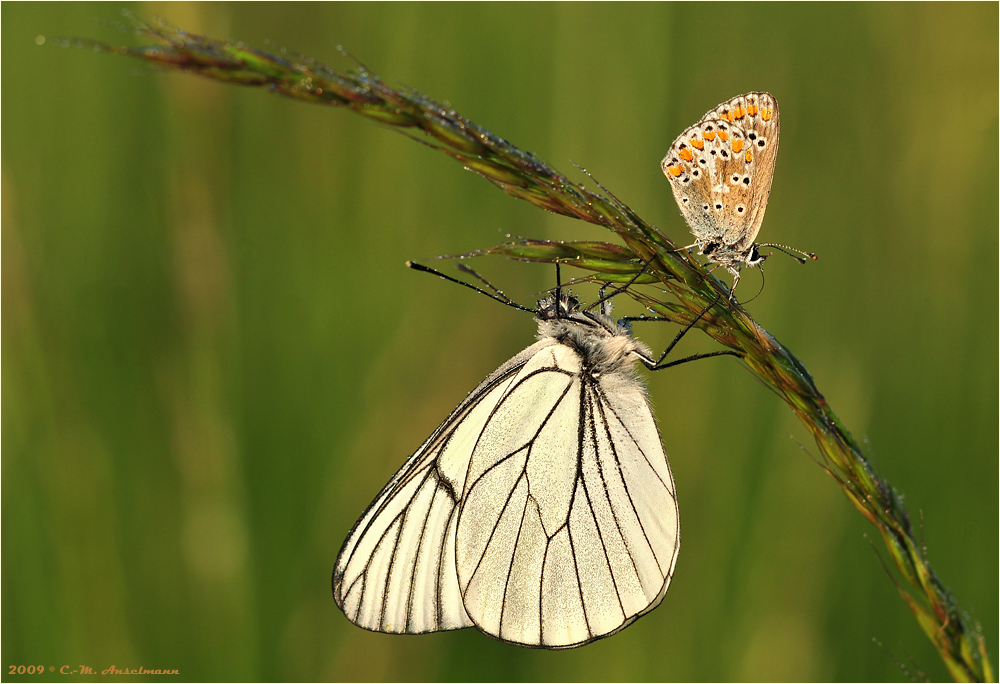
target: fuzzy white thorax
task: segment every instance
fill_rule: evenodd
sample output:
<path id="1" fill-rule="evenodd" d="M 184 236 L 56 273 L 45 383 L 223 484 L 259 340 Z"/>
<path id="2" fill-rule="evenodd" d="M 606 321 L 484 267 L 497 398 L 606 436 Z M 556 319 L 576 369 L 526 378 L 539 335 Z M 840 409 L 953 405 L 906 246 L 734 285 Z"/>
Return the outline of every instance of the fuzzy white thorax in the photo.
<path id="1" fill-rule="evenodd" d="M 554 299 L 547 299 L 540 303 L 537 316 L 539 340 L 552 339 L 577 351 L 581 356 L 583 365 L 591 374 L 616 373 L 633 374 L 635 361 L 640 361 L 647 365 L 653 365 L 650 349 L 634 338 L 628 328 L 619 324 L 606 314 L 580 310 L 578 301 L 572 296 L 563 295 L 557 315 Z"/>

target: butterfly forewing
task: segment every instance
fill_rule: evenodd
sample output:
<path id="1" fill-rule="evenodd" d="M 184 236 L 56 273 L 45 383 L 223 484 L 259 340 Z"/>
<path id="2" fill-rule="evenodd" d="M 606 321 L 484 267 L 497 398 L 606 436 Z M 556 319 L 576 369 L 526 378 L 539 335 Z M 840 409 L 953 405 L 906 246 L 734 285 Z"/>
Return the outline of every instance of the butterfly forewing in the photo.
<path id="1" fill-rule="evenodd" d="M 664 173 L 670 182 L 680 209 L 696 237 L 708 241 L 719 241 L 737 251 L 746 250 L 752 245 L 760 229 L 770 189 L 779 138 L 779 117 L 776 100 L 767 92 L 752 92 L 729 100 L 708 112 L 698 123 L 684 131 L 674 142 L 662 163 Z"/>
<path id="2" fill-rule="evenodd" d="M 357 522 L 342 547 L 334 569 L 333 586 L 335 600 L 352 622 L 369 630 L 399 633 L 417 633 L 455 629 L 473 626 L 464 608 L 455 570 L 455 535 L 460 501 L 471 454 L 485 423 L 507 392 L 521 367 L 552 340 L 538 343 L 507 362 L 475 389 L 401 468 Z"/>

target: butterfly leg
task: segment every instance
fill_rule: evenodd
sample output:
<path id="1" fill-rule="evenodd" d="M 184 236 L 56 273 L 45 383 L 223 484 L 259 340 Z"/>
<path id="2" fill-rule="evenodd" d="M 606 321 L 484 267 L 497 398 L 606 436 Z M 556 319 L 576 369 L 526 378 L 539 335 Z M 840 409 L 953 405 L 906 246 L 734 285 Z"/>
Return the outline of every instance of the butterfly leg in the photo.
<path id="1" fill-rule="evenodd" d="M 646 364 L 649 370 L 656 371 L 682 364 L 693 360 L 717 356 L 728 355 L 743 358 L 743 355 L 734 351 L 723 351 L 692 355 L 678 360 L 667 363 L 662 363 L 684 335 L 702 319 L 708 311 L 716 305 L 721 300 L 721 295 L 718 295 L 714 301 L 709 306 L 704 309 L 688 324 L 681 330 L 677 334 L 674 339 L 660 356 L 654 364 Z M 669 320 L 664 318 L 652 318 L 648 319 L 634 319 L 637 320 L 647 320 L 651 321 L 664 320 Z"/>
<path id="2" fill-rule="evenodd" d="M 679 252 L 688 251 L 694 248 L 699 247 L 699 243 L 697 242 L 690 245 L 672 250 L 675 253 Z"/>
<path id="3" fill-rule="evenodd" d="M 740 280 L 740 271 L 736 268 L 732 266 L 726 266 L 727 270 L 734 276 L 734 280 L 731 287 L 729 299 L 730 303 L 737 302 L 739 301 L 734 299 L 735 290 Z"/>

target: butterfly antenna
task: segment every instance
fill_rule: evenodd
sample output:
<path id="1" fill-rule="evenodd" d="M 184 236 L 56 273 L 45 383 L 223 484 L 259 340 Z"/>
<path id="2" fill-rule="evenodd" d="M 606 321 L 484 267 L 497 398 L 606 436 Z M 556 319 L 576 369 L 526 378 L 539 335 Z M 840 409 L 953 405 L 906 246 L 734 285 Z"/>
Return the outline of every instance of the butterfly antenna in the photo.
<path id="1" fill-rule="evenodd" d="M 787 246 L 773 243 L 763 243 L 758 245 L 758 247 L 773 247 L 781 251 L 796 260 L 802 264 L 806 263 L 807 258 L 813 260 L 818 260 L 818 256 L 815 254 Z M 797 254 L 800 254 L 804 256 L 797 256 Z"/>
<path id="2" fill-rule="evenodd" d="M 502 298 L 509 300 L 509 298 L 500 290 L 494 286 L 487 280 L 477 272 L 463 263 L 460 262 L 455 264 L 459 270 L 471 275 L 483 283 L 496 294 Z"/>
<path id="3" fill-rule="evenodd" d="M 499 302 L 506 305 L 519 310 L 532 313 L 538 313 L 533 309 L 527 308 L 512 301 L 501 292 L 498 294 L 488 291 L 456 278 L 447 275 L 441 272 L 418 263 L 407 260 L 406 266 L 415 270 L 436 275 L 451 282 L 464 286 Z"/>

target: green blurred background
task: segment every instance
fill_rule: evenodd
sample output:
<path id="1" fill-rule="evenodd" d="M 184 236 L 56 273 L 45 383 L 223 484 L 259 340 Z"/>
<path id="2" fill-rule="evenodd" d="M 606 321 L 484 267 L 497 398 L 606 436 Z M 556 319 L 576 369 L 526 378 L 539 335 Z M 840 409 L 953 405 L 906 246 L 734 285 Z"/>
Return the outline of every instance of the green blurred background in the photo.
<path id="1" fill-rule="evenodd" d="M 534 338 L 530 317 L 404 267 L 403 261 L 488 247 L 512 235 L 556 239 L 609 239 L 600 229 L 517 202 L 444 156 L 352 114 L 146 67 L 137 61 L 56 46 L 54 36 L 84 36 L 137 44 L 111 26 L 122 5 L 4 3 L 2 10 L 3 101 L 2 200 L 2 647 L 4 680 L 60 678 L 8 676 L 9 665 L 175 668 L 188 680 L 906 680 L 897 659 L 937 680 L 948 674 L 880 565 L 881 542 L 813 459 L 817 451 L 790 410 L 729 358 L 690 364 L 648 379 L 679 493 L 684 541 L 671 589 L 659 608 L 616 637 L 560 653 L 517 649 L 468 630 L 418 637 L 375 635 L 351 626 L 332 602 L 329 585 L 334 559 L 352 523 L 404 459 L 480 379 Z M 690 239 L 658 162 L 675 137 L 717 103 L 748 90 L 767 89 L 781 102 L 782 141 L 762 238 L 816 251 L 821 259 L 804 267 L 778 255 L 767 263 L 767 286 L 748 310 L 804 362 L 833 408 L 868 449 L 882 475 L 902 492 L 942 581 L 982 627 L 995 664 L 998 651 L 998 8 L 997 4 L 150 4 L 127 5 L 140 17 L 161 16 L 193 32 L 298 51 L 340 67 L 339 43 L 389 82 L 416 87 L 578 179 L 576 161 L 677 242 Z M 552 283 L 551 267 L 494 260 L 477 267 L 522 302 Z M 653 347 L 666 345 L 674 326 L 647 326 L 636 333 Z M 715 349 L 697 333 L 682 343 L 685 354 Z M 761 278 L 751 270 L 740 287 L 752 296 Z"/>

